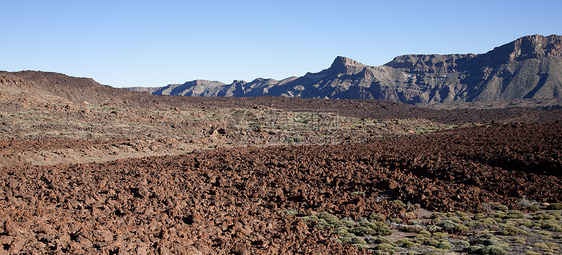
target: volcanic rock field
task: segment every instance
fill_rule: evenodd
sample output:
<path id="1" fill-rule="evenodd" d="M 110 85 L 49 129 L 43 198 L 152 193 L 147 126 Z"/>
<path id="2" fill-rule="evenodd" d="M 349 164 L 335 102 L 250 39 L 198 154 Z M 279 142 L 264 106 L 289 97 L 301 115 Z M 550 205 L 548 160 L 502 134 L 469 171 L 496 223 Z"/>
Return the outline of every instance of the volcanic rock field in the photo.
<path id="1" fill-rule="evenodd" d="M 201 98 L 158 96 L 137 92 L 114 90 L 110 101 L 102 102 L 101 92 L 88 98 L 37 93 L 38 83 L 23 81 L 30 86 L 3 86 L 0 95 L 2 106 L 0 113 L 0 254 L 467 254 L 558 254 L 562 247 L 562 180 L 562 110 L 514 107 L 488 109 L 468 108 L 439 110 L 377 100 L 335 100 L 263 97 L 255 98 Z"/>

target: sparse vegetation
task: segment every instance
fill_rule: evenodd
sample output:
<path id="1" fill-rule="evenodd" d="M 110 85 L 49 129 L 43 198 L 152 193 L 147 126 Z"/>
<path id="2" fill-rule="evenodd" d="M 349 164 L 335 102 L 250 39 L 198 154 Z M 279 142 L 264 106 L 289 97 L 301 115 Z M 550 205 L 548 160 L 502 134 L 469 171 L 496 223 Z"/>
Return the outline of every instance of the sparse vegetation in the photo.
<path id="1" fill-rule="evenodd" d="M 0 173 L 2 211 L 0 235 L 5 243 L 0 249 L 6 253 L 36 253 L 31 246 L 44 253 L 207 253 L 211 250 L 217 253 L 305 253 L 330 247 L 342 253 L 354 247 L 376 254 L 433 254 L 473 252 L 483 254 L 560 253 L 561 219 L 557 189 L 560 185 L 551 173 L 558 166 L 549 160 L 556 159 L 562 126 L 558 124 L 530 124 L 472 123 L 456 125 L 414 118 L 400 119 L 368 112 L 371 117 L 331 116 L 334 126 L 318 126 L 319 114 L 293 111 L 290 119 L 281 119 L 290 112 L 263 105 L 284 106 L 283 99 L 269 104 L 274 99 L 246 99 L 240 106 L 229 108 L 211 98 L 201 103 L 173 105 L 155 98 L 159 104 L 136 107 L 126 104 L 49 103 L 26 106 L 15 102 L 18 112 L 1 107 L 0 136 L 11 140 L 3 140 L 4 162 L 11 163 L 20 158 L 33 159 L 48 166 L 6 166 Z M 350 109 L 375 106 L 392 107 L 404 106 L 377 102 L 367 105 L 341 100 Z M 523 164 L 518 175 L 503 164 L 519 164 L 520 160 L 543 169 L 528 169 Z M 295 246 L 276 246 L 284 240 L 294 240 Z M 100 162 L 74 158 L 80 153 Z M 437 133 L 416 136 L 416 131 Z M 417 110 L 412 105 L 404 110 Z"/>
<path id="2" fill-rule="evenodd" d="M 553 203 L 549 205 L 548 208 L 548 209 L 553 210 L 562 210 L 562 203 Z"/>

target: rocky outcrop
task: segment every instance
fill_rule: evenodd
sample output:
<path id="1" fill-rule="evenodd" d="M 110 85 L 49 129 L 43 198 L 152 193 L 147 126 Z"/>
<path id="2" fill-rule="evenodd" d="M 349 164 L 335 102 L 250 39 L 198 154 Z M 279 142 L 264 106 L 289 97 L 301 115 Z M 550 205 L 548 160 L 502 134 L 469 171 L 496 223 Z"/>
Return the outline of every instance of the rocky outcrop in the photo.
<path id="1" fill-rule="evenodd" d="M 251 82 L 238 81 L 228 84 L 204 81 L 194 81 L 179 85 L 170 85 L 161 89 L 147 88 L 131 88 L 135 90 L 142 90 L 157 94 L 161 91 L 170 91 L 170 95 L 207 96 L 229 96 L 240 97 L 269 95 L 276 96 L 314 98 L 361 99 L 376 99 L 389 100 L 413 104 L 430 104 L 464 102 L 475 102 L 498 101 L 529 98 L 536 99 L 557 98 L 562 94 L 562 36 L 555 35 L 547 36 L 534 35 L 520 38 L 514 41 L 496 48 L 484 54 L 414 55 L 399 56 L 381 67 L 368 66 L 342 56 L 337 57 L 329 68 L 316 73 L 308 73 L 300 77 L 293 77 L 278 81 L 270 79 L 257 79 Z"/>

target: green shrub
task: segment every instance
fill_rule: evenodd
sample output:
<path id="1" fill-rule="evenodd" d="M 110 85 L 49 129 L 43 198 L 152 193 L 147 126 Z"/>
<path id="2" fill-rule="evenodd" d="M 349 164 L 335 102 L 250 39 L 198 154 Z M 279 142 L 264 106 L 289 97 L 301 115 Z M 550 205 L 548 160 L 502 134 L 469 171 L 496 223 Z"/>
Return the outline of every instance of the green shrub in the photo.
<path id="1" fill-rule="evenodd" d="M 550 220 L 548 221 L 542 221 L 541 224 L 541 228 L 544 229 L 556 232 L 562 232 L 562 226 L 559 225 L 557 221 Z"/>
<path id="2" fill-rule="evenodd" d="M 544 213 L 540 213 L 536 214 L 533 218 L 533 219 L 538 220 L 555 220 L 556 218 L 555 216 L 550 214 Z"/>
<path id="3" fill-rule="evenodd" d="M 502 211 L 507 211 L 509 208 L 507 206 L 503 205 L 498 205 L 494 208 L 497 210 Z"/>
<path id="4" fill-rule="evenodd" d="M 391 241 L 389 239 L 381 236 L 377 236 L 377 237 L 373 239 L 373 243 L 376 244 L 389 243 L 390 245 Z"/>
<path id="5" fill-rule="evenodd" d="M 438 232 L 442 230 L 443 229 L 439 226 L 434 225 L 430 225 L 426 227 L 427 231 L 432 232 Z"/>
<path id="6" fill-rule="evenodd" d="M 357 244 L 364 245 L 368 243 L 362 238 L 357 237 L 353 237 L 351 240 L 351 243 L 353 244 Z"/>
<path id="7" fill-rule="evenodd" d="M 396 240 L 396 244 L 398 244 L 405 248 L 409 248 L 417 246 L 417 244 L 408 239 L 402 239 L 397 241 Z"/>
<path id="8" fill-rule="evenodd" d="M 525 238 L 513 237 L 515 238 L 511 238 L 510 241 L 517 243 L 526 244 L 526 240 Z"/>
<path id="9" fill-rule="evenodd" d="M 529 228 L 533 226 L 533 222 L 531 220 L 525 219 L 518 219 L 517 222 L 520 226 L 524 226 L 529 227 Z"/>
<path id="10" fill-rule="evenodd" d="M 293 209 L 287 209 L 289 210 L 285 210 L 281 212 L 285 214 L 285 215 L 292 216 L 296 216 L 298 213 L 299 212 Z"/>
<path id="11" fill-rule="evenodd" d="M 519 235 L 527 235 L 527 232 L 523 230 L 513 226 L 508 225 L 506 226 L 505 226 L 501 233 L 502 233 L 502 235 L 514 236 Z"/>
<path id="12" fill-rule="evenodd" d="M 549 248 L 547 244 L 545 243 L 535 243 L 534 245 L 535 247 L 540 249 L 543 250 L 548 250 Z"/>
<path id="13" fill-rule="evenodd" d="M 562 203 L 553 203 L 549 205 L 548 208 L 548 209 L 553 210 L 562 210 Z"/>
<path id="14" fill-rule="evenodd" d="M 463 234 L 469 231 L 469 227 L 466 226 L 462 224 L 458 224 L 454 229 L 454 232 L 458 234 Z"/>
<path id="15" fill-rule="evenodd" d="M 357 196 L 365 196 L 365 193 L 361 191 L 355 191 L 351 193 L 352 195 Z"/>
<path id="16" fill-rule="evenodd" d="M 459 219 L 464 222 L 472 220 L 471 219 L 471 218 L 467 216 L 463 216 Z"/>
<path id="17" fill-rule="evenodd" d="M 473 254 L 478 252 L 484 247 L 481 245 L 475 245 L 467 247 L 463 250 L 470 254 Z"/>
<path id="18" fill-rule="evenodd" d="M 374 253 L 372 254 L 377 255 L 393 255 L 394 253 L 394 251 L 386 251 L 380 250 L 376 250 L 372 252 Z"/>
<path id="19" fill-rule="evenodd" d="M 462 220 L 457 218 L 454 218 L 450 219 L 450 220 L 457 224 L 461 224 L 462 222 Z"/>
<path id="20" fill-rule="evenodd" d="M 459 241 L 458 242 L 457 240 L 456 245 L 461 246 L 467 247 L 470 246 L 470 243 L 466 241 L 462 240 Z"/>
<path id="21" fill-rule="evenodd" d="M 492 226 L 494 226 L 498 224 L 498 223 L 495 219 L 489 218 L 484 218 L 470 223 L 470 228 L 475 229 L 482 229 L 480 228 L 488 229 Z"/>
<path id="22" fill-rule="evenodd" d="M 547 212 L 551 215 L 555 216 L 557 220 L 558 220 L 562 219 L 562 211 L 558 210 L 554 211 Z"/>
<path id="23" fill-rule="evenodd" d="M 318 229 L 324 229 L 328 228 L 328 223 L 323 219 L 318 219 L 316 222 L 316 223 L 314 227 Z"/>
<path id="24" fill-rule="evenodd" d="M 390 203 L 403 207 L 406 207 L 406 204 L 400 200 L 394 200 Z"/>
<path id="25" fill-rule="evenodd" d="M 340 240 L 342 244 L 347 244 L 352 242 L 353 237 L 349 236 L 340 236 L 339 239 Z"/>
<path id="26" fill-rule="evenodd" d="M 447 237 L 449 235 L 446 233 L 440 232 L 436 232 L 432 234 L 433 237 L 439 239 L 443 239 Z"/>
<path id="27" fill-rule="evenodd" d="M 362 226 L 355 226 L 349 230 L 350 232 L 356 235 L 362 236 L 371 235 L 376 235 L 377 232 L 371 228 L 370 227 Z"/>
<path id="28" fill-rule="evenodd" d="M 337 228 L 333 231 L 333 232 L 338 235 L 342 235 L 348 233 L 349 233 L 349 229 L 346 227 L 339 227 Z"/>
<path id="29" fill-rule="evenodd" d="M 406 232 L 415 233 L 419 232 L 423 230 L 423 227 L 419 225 L 408 225 L 404 227 L 401 230 Z"/>
<path id="30" fill-rule="evenodd" d="M 378 235 L 382 235 L 384 236 L 391 235 L 391 231 L 389 227 L 385 224 L 381 222 L 373 222 L 375 223 L 370 223 L 369 226 L 371 229 L 375 230 L 377 236 Z"/>
<path id="31" fill-rule="evenodd" d="M 445 220 L 438 224 L 443 228 L 443 230 L 450 232 L 448 231 L 453 231 L 457 226 L 457 224 L 450 220 Z"/>
<path id="32" fill-rule="evenodd" d="M 504 248 L 498 245 L 490 245 L 492 246 L 487 246 L 482 248 L 478 251 L 476 251 L 480 254 L 499 255 L 504 255 L 508 253 L 504 250 Z"/>
<path id="33" fill-rule="evenodd" d="M 482 213 L 478 213 L 474 215 L 473 219 L 476 220 L 480 220 L 486 218 L 486 215 Z"/>
<path id="34" fill-rule="evenodd" d="M 309 216 L 305 216 L 301 218 L 303 221 L 308 222 L 316 222 L 318 219 L 319 218 L 315 215 L 311 215 Z"/>
<path id="35" fill-rule="evenodd" d="M 455 212 L 456 216 L 461 217 L 467 216 L 467 214 L 465 212 L 457 211 Z"/>
<path id="36" fill-rule="evenodd" d="M 493 212 L 488 214 L 488 217 L 492 217 L 498 219 L 502 219 L 506 218 L 507 214 L 506 212 L 502 211 L 496 211 L 498 212 Z"/>
<path id="37" fill-rule="evenodd" d="M 396 250 L 395 249 L 395 248 L 392 244 L 386 243 L 381 243 L 383 244 L 378 244 L 375 248 L 375 250 L 392 251 Z"/>
<path id="38" fill-rule="evenodd" d="M 347 227 L 352 227 L 357 225 L 358 224 L 354 221 L 350 220 L 343 220 L 339 223 L 346 226 Z"/>
<path id="39" fill-rule="evenodd" d="M 488 226 L 492 225 L 496 225 L 497 223 L 497 221 L 495 219 L 491 218 L 483 218 L 485 219 L 481 219 L 476 222 L 477 223 Z"/>
<path id="40" fill-rule="evenodd" d="M 425 245 L 427 245 L 431 246 L 436 247 L 438 246 L 440 242 L 438 240 L 429 238 L 430 239 L 426 239 L 424 242 Z"/>
<path id="41" fill-rule="evenodd" d="M 444 240 L 440 242 L 439 243 L 436 247 L 436 248 L 448 250 L 452 249 L 452 246 L 448 241 Z"/>
<path id="42" fill-rule="evenodd" d="M 486 239 L 482 240 L 482 244 L 484 244 L 486 246 L 497 245 L 501 245 L 501 244 L 497 239 L 493 238 L 488 238 L 490 239 Z"/>
<path id="43" fill-rule="evenodd" d="M 327 223 L 333 227 L 340 224 L 340 223 L 339 219 L 335 216 L 327 212 L 321 212 L 315 215 L 320 219 L 324 219 Z"/>
<path id="44" fill-rule="evenodd" d="M 560 248 L 558 244 L 554 242 L 544 242 L 546 243 L 542 243 L 547 247 L 546 251 L 551 251 L 553 252 L 559 250 Z"/>
<path id="45" fill-rule="evenodd" d="M 429 237 L 428 238 L 432 236 L 432 235 L 429 231 L 423 230 L 417 233 L 419 234 L 417 235 L 416 236 L 420 235 L 419 236 L 425 237 Z"/>
<path id="46" fill-rule="evenodd" d="M 382 215 L 384 214 L 376 213 L 372 213 L 369 218 L 370 220 L 377 221 L 384 221 L 386 220 L 386 216 Z"/>
<path id="47" fill-rule="evenodd" d="M 527 207 L 528 210 L 532 212 L 536 212 L 540 211 L 540 207 L 536 205 L 529 205 L 531 206 Z"/>
<path id="48" fill-rule="evenodd" d="M 518 219 L 523 218 L 523 213 L 519 211 L 515 210 L 511 210 L 511 212 L 510 210 L 506 216 L 506 218 L 513 219 Z"/>

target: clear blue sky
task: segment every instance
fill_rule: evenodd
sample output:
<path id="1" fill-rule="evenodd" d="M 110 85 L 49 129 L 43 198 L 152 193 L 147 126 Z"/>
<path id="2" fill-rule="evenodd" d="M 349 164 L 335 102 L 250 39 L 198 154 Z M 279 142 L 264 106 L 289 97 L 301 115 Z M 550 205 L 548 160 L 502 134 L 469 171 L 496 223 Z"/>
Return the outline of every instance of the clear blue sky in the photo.
<path id="1" fill-rule="evenodd" d="M 367 65 L 381 66 L 399 55 L 414 54 L 482 53 L 526 35 L 537 34 L 562 34 L 562 0 L 496 1 L 491 0 L 395 1 L 351 0 L 345 1 L 317 0 L 196 1 L 54 0 L 0 0 L 0 21 L 3 36 L 0 42 L 0 69 L 9 71 L 30 70 L 52 71 L 80 77 L 90 77 L 103 84 L 119 87 L 142 86 L 161 86 L 198 79 L 216 80 L 229 83 L 236 79 L 250 81 L 257 77 L 280 79 L 292 76 L 298 76 L 328 68 L 336 56 L 346 56 Z"/>

